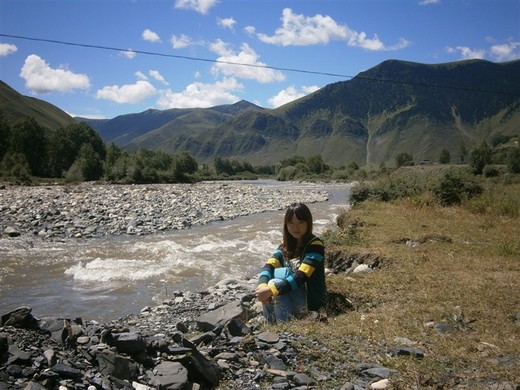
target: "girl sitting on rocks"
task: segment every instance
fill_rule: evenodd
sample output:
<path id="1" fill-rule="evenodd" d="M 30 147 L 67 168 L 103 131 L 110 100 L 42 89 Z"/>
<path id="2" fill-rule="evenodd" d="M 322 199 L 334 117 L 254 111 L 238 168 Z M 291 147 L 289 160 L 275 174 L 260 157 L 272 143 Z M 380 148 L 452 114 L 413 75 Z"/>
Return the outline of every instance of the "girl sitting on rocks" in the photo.
<path id="1" fill-rule="evenodd" d="M 325 309 L 327 293 L 326 289 L 324 263 L 324 245 L 321 239 L 313 234 L 313 218 L 309 209 L 304 203 L 296 203 L 287 208 L 284 219 L 283 232 L 283 242 L 267 261 L 260 273 L 258 285 L 255 291 L 256 297 L 263 305 L 263 313 L 269 323 L 284 322 L 294 317 L 299 318 L 303 317 L 308 311 L 315 312 Z"/>

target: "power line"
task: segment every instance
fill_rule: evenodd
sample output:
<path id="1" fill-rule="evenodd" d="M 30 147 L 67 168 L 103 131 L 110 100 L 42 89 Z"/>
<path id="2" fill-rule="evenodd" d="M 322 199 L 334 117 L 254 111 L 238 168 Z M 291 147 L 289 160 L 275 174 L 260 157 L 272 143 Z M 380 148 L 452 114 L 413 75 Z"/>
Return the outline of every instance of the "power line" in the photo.
<path id="1" fill-rule="evenodd" d="M 385 82 L 397 84 L 446 89 L 495 94 L 516 96 L 520 96 L 520 92 L 510 92 L 491 90 L 486 90 L 474 88 L 414 82 L 410 82 L 399 80 L 374 78 L 359 75 L 355 76 L 328 72 L 308 70 L 293 68 L 288 68 L 265 65 L 243 63 L 196 57 L 186 56 L 141 50 L 125 49 L 100 45 L 88 44 L 49 39 L 6 34 L 0 33 L 0 36 L 10 38 L 49 43 L 79 47 L 89 48 L 122 52 L 132 52 L 138 54 L 172 58 L 194 61 L 249 67 L 300 73 L 351 79 L 355 78 L 370 81 Z"/>

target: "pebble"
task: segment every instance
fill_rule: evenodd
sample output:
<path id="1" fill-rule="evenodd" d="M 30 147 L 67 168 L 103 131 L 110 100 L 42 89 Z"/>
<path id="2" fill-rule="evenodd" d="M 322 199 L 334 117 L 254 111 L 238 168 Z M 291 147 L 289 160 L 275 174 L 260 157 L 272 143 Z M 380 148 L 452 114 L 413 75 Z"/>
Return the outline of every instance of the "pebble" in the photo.
<path id="1" fill-rule="evenodd" d="M 183 229 L 216 221 L 221 221 L 261 212 L 280 210 L 295 202 L 311 203 L 328 200 L 329 194 L 315 186 L 295 188 L 246 184 L 235 182 L 206 182 L 191 184 L 110 185 L 87 182 L 78 185 L 62 186 L 6 186 L 0 190 L 0 233 L 9 237 L 17 237 L 23 234 L 33 234 L 43 238 L 84 238 L 114 235 L 146 235 L 170 230 Z"/>

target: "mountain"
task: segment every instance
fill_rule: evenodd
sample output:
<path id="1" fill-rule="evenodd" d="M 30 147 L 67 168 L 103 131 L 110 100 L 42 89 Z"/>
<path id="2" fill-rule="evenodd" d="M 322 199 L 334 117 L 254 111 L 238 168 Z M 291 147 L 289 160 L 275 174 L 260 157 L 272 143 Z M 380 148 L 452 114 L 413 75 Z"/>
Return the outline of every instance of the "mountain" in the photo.
<path id="1" fill-rule="evenodd" d="M 204 138 L 206 133 L 227 122 L 230 118 L 250 109 L 260 111 L 264 109 L 246 101 L 241 101 L 234 104 L 205 108 L 157 110 L 150 109 L 138 114 L 122 115 L 110 120 L 100 120 L 81 118 L 75 119 L 85 122 L 98 132 L 103 140 L 107 143 L 113 143 L 131 150 L 143 148 L 154 150 L 159 149 L 176 152 L 185 148 L 183 140 L 187 138 L 192 140 L 191 144 L 199 137 Z"/>
<path id="2" fill-rule="evenodd" d="M 275 164 L 282 159 L 298 155 L 306 157 L 320 154 L 325 162 L 337 167 L 354 162 L 361 166 L 394 163 L 396 154 L 403 152 L 413 155 L 415 161 L 428 160 L 437 161 L 442 150 L 447 149 L 454 160 L 458 158 L 461 144 L 468 150 L 485 140 L 489 142 L 498 137 L 520 136 L 520 61 L 497 63 L 481 60 L 471 60 L 440 64 L 423 64 L 389 59 L 349 80 L 330 84 L 313 93 L 276 109 L 265 109 L 246 101 L 208 108 L 153 110 L 119 116 L 110 120 L 74 119 L 86 122 L 99 133 L 103 140 L 133 151 L 143 148 L 172 152 L 188 151 L 201 163 L 212 163 L 215 157 L 244 160 L 256 165 Z M 24 115 L 34 116 L 48 128 L 56 128 L 70 122 L 71 118 L 61 110 L 40 100 L 22 96 L 1 82 L 0 87 L 0 110 L 12 117 Z"/>
<path id="3" fill-rule="evenodd" d="M 0 81 L 0 111 L 8 122 L 14 123 L 18 120 L 28 117 L 33 117 L 41 126 L 49 131 L 53 130 L 57 128 L 64 127 L 71 123 L 74 123 L 74 119 L 69 115 L 55 106 L 45 101 L 20 94 L 2 81 Z"/>
<path id="4" fill-rule="evenodd" d="M 140 114 L 124 115 L 103 123 L 89 122 L 105 139 L 131 150 L 142 148 L 157 149 L 176 153 L 187 149 L 201 162 L 211 162 L 217 156 L 248 161 L 254 164 L 270 164 L 294 155 L 310 156 L 320 154 L 326 162 L 335 166 L 345 165 L 352 161 L 360 165 L 377 165 L 383 162 L 393 163 L 396 154 L 403 152 L 411 154 L 416 161 L 425 160 L 437 161 L 441 151 L 446 148 L 455 160 L 463 143 L 467 149 L 499 135 L 512 136 L 520 134 L 520 61 L 494 63 L 482 60 L 472 60 L 433 65 L 393 60 L 388 60 L 348 80 L 330 84 L 312 94 L 275 109 L 263 109 L 245 101 L 232 105 L 209 108 L 159 111 L 150 110 Z"/>

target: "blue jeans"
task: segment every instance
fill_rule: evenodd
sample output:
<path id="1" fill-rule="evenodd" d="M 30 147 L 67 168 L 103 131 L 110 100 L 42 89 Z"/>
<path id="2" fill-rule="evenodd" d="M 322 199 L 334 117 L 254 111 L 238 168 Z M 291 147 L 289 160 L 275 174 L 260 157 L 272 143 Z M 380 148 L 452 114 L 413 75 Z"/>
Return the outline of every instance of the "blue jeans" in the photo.
<path id="1" fill-rule="evenodd" d="M 306 292 L 304 288 L 299 288 L 286 294 L 280 295 L 272 299 L 272 303 L 263 304 L 263 313 L 269 324 L 273 324 L 277 322 L 286 322 L 295 317 L 300 317 L 304 315 L 307 309 L 306 302 Z M 275 283 L 281 281 L 278 279 L 273 279 L 268 283 Z"/>

